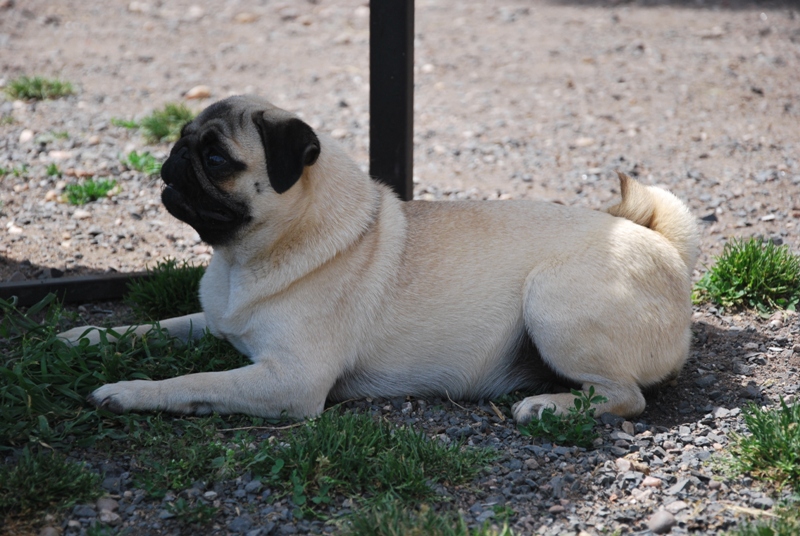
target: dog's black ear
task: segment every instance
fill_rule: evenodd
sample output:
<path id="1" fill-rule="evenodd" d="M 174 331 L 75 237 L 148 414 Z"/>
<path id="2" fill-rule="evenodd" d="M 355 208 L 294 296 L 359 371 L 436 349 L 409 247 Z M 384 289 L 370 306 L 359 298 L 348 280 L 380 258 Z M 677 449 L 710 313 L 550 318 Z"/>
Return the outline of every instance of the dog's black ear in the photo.
<path id="1" fill-rule="evenodd" d="M 290 189 L 300 178 L 305 167 L 315 163 L 320 153 L 320 142 L 311 127 L 299 119 L 293 118 L 285 120 L 272 121 L 265 119 L 265 112 L 259 111 L 252 114 L 252 119 L 258 130 L 264 147 L 268 177 L 273 188 L 277 193 L 281 194 Z"/>

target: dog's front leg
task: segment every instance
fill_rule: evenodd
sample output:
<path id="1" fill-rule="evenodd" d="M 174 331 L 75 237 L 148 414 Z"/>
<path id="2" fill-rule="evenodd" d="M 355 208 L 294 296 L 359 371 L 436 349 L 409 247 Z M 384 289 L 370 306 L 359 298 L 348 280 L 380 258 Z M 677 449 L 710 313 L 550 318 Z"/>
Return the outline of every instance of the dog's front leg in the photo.
<path id="1" fill-rule="evenodd" d="M 207 323 L 204 313 L 197 313 L 163 320 L 156 324 L 147 324 L 127 326 L 122 326 L 111 328 L 116 333 L 122 334 L 132 331 L 134 335 L 141 336 L 158 327 L 167 332 L 170 336 L 186 341 L 190 339 L 198 339 L 204 335 Z M 88 339 L 90 345 L 96 345 L 101 341 L 100 331 L 106 331 L 108 339 L 113 341 L 117 338 L 103 328 L 92 326 L 79 326 L 58 334 L 59 339 L 72 346 L 78 345 L 81 339 Z"/>
<path id="2" fill-rule="evenodd" d="M 134 380 L 104 385 L 93 392 L 88 399 L 91 403 L 117 413 L 133 411 L 165 411 L 181 414 L 205 415 L 215 412 L 223 414 L 240 413 L 270 418 L 280 417 L 284 411 L 290 417 L 300 418 L 317 415 L 322 411 L 330 387 L 329 382 L 312 374 L 305 374 L 292 367 L 286 368 L 276 367 L 274 362 L 262 362 L 228 371 L 197 373 L 159 381 Z"/>

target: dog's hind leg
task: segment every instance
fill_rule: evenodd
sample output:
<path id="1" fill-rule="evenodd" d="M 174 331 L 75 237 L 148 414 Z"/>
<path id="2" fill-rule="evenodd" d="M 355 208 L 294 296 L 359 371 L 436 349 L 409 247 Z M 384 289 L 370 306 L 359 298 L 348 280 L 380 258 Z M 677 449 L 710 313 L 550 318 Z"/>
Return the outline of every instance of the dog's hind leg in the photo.
<path id="1" fill-rule="evenodd" d="M 592 406 L 596 409 L 596 414 L 611 413 L 622 416 L 636 416 L 645 409 L 645 400 L 639 387 L 634 384 L 626 384 L 612 383 L 607 379 L 598 377 L 598 381 L 587 381 L 582 384 L 582 391 L 588 392 L 590 387 L 594 387 L 596 393 L 604 397 L 606 401 Z M 530 421 L 533 417 L 540 418 L 545 408 L 551 408 L 557 414 L 566 414 L 574 404 L 575 395 L 569 393 L 554 393 L 527 397 L 513 405 L 512 409 L 514 417 L 518 424 L 524 424 Z"/>
<path id="2" fill-rule="evenodd" d="M 690 339 L 689 322 L 691 310 L 687 291 L 673 283 L 667 270 L 659 270 L 653 262 L 649 270 L 641 268 L 642 262 L 635 258 L 625 264 L 604 251 L 590 251 L 588 255 L 577 254 L 565 263 L 540 267 L 529 275 L 524 291 L 523 316 L 526 327 L 543 360 L 559 375 L 581 385 L 585 393 L 593 386 L 606 401 L 596 406 L 597 415 L 608 412 L 627 417 L 634 416 L 644 411 L 645 403 L 640 387 L 656 384 L 679 369 L 687 356 Z M 524 399 L 513 408 L 515 419 L 524 423 L 550 406 L 558 414 L 567 413 L 574 404 L 574 396 L 568 393 L 538 395 Z"/>

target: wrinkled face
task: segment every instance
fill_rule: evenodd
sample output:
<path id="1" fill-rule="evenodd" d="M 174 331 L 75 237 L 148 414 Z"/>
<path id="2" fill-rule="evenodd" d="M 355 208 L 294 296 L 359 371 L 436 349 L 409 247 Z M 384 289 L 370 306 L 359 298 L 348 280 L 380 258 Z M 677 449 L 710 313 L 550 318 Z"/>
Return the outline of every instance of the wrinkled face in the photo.
<path id="1" fill-rule="evenodd" d="M 311 128 L 296 117 L 255 97 L 233 97 L 211 105 L 185 127 L 160 172 L 165 185 L 161 199 L 170 214 L 192 226 L 206 243 L 217 246 L 228 244 L 253 220 L 251 195 L 279 195 L 287 191 L 299 180 L 306 166 L 313 165 L 320 152 L 319 141 Z"/>

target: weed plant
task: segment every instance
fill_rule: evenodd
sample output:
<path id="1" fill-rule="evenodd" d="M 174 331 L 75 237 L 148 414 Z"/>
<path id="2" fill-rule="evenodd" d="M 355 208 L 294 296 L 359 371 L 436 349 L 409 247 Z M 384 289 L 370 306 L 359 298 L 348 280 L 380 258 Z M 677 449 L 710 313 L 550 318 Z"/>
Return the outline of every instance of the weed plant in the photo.
<path id="1" fill-rule="evenodd" d="M 771 241 L 766 241 L 756 238 L 745 240 L 734 240 L 726 244 L 721 255 L 716 258 L 716 262 L 703 276 L 695 286 L 692 299 L 697 303 L 710 300 L 723 308 L 752 308 L 765 315 L 777 309 L 796 310 L 800 297 L 800 257 L 792 253 L 787 245 L 777 246 Z"/>
<path id="2" fill-rule="evenodd" d="M 10 81 L 5 90 L 8 96 L 13 99 L 28 100 L 38 100 L 55 99 L 71 95 L 74 91 L 71 83 L 55 79 L 50 79 L 38 76 L 32 77 L 23 76 L 14 80 Z"/>
<path id="3" fill-rule="evenodd" d="M 386 503 L 363 511 L 356 514 L 351 521 L 349 527 L 345 532 L 346 536 L 513 536 L 513 532 L 506 526 L 499 529 L 490 528 L 487 524 L 480 528 L 470 530 L 464 521 L 454 512 L 438 513 L 425 504 L 418 510 L 413 510 L 396 503 Z"/>
<path id="4" fill-rule="evenodd" d="M 762 409 L 752 404 L 745 408 L 744 419 L 751 435 L 733 435 L 733 465 L 741 471 L 748 472 L 757 478 L 773 482 L 779 486 L 788 485 L 796 492 L 800 492 L 800 405 L 796 404 L 789 406 L 782 399 L 779 408 Z"/>
<path id="5" fill-rule="evenodd" d="M 100 486 L 101 478 L 98 474 L 91 472 L 82 464 L 66 460 L 61 454 L 41 449 L 33 452 L 26 447 L 12 464 L 0 465 L 0 519 L 10 516 L 29 517 L 52 509 L 67 508 L 78 502 L 90 501 L 102 495 Z"/>
<path id="6" fill-rule="evenodd" d="M 170 142 L 177 140 L 184 125 L 193 119 L 195 114 L 183 104 L 168 103 L 163 109 L 154 111 L 154 112 L 140 121 L 139 125 L 148 141 L 153 143 Z"/>
<path id="7" fill-rule="evenodd" d="M 552 408 L 545 408 L 540 419 L 534 418 L 529 424 L 518 427 L 523 436 L 544 437 L 558 444 L 565 445 L 574 445 L 586 448 L 590 448 L 598 435 L 595 431 L 596 421 L 594 417 L 595 410 L 592 406 L 605 402 L 606 398 L 596 394 L 592 385 L 587 393 L 577 390 L 570 391 L 575 396 L 574 405 L 566 415 L 556 415 Z"/>
<path id="8" fill-rule="evenodd" d="M 68 203 L 72 205 L 83 205 L 97 200 L 108 195 L 117 185 L 116 181 L 105 179 L 96 180 L 89 179 L 79 184 L 70 184 L 66 186 L 64 195 Z"/>
<path id="9" fill-rule="evenodd" d="M 184 261 L 180 263 L 174 259 L 167 259 L 156 264 L 155 268 L 148 268 L 149 278 L 142 280 L 135 280 L 128 285 L 128 291 L 124 301 L 131 307 L 138 318 L 150 321 L 155 321 L 165 318 L 195 313 L 203 310 L 199 301 L 199 284 L 205 270 L 203 266 L 193 266 Z"/>
<path id="10" fill-rule="evenodd" d="M 128 154 L 127 158 L 124 162 L 128 167 L 151 176 L 159 174 L 161 169 L 161 163 L 149 152 L 138 153 L 137 151 L 133 151 Z"/>

